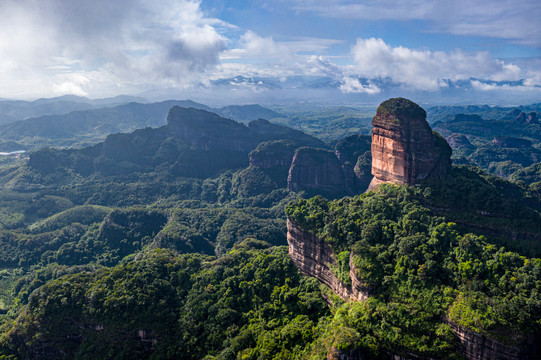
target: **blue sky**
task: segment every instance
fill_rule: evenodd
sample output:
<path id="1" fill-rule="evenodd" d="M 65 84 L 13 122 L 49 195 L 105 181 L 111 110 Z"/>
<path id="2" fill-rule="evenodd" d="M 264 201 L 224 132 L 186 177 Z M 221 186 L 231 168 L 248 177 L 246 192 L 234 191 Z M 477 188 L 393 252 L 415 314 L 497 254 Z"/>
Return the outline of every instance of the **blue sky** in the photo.
<path id="1" fill-rule="evenodd" d="M 407 1 L 287 0 L 218 1 L 166 0 L 155 2 L 132 0 L 96 0 L 90 1 L 50 0 L 3 0 L 0 6 L 0 67 L 0 97 L 26 99 L 72 94 L 96 98 L 124 94 L 159 93 L 166 98 L 168 93 L 179 95 L 218 91 L 212 87 L 216 80 L 236 76 L 284 79 L 294 76 L 323 76 L 332 79 L 342 94 L 368 100 L 386 93 L 388 87 L 408 92 L 439 93 L 450 88 L 481 93 L 541 100 L 541 2 L 537 0 L 468 0 L 442 1 L 414 0 Z M 252 86 L 247 91 L 259 97 L 266 90 Z"/>

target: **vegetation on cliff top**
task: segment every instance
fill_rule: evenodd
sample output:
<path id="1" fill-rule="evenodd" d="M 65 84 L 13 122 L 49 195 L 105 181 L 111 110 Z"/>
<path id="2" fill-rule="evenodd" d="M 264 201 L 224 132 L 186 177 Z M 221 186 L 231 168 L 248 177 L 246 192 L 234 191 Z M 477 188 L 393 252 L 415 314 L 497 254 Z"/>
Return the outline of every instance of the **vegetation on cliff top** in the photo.
<path id="1" fill-rule="evenodd" d="M 401 118 L 426 119 L 426 111 L 418 105 L 410 100 L 404 98 L 398 97 L 400 98 L 392 98 L 385 101 L 380 104 L 377 110 L 377 114 L 383 114 L 387 113 L 395 116 Z"/>
<path id="2" fill-rule="evenodd" d="M 286 207 L 287 216 L 304 229 L 311 231 L 326 241 L 337 255 L 351 250 L 356 273 L 372 291 L 370 300 L 363 304 L 349 304 L 342 307 L 334 318 L 335 326 L 349 327 L 352 337 L 343 341 L 351 347 L 357 347 L 368 353 L 376 354 L 385 349 L 407 349 L 426 356 L 441 358 L 452 357 L 451 350 L 456 348 L 456 339 L 444 318 L 506 343 L 516 344 L 531 334 L 538 334 L 541 330 L 541 259 L 527 257 L 491 243 L 486 237 L 460 231 L 457 225 L 437 215 L 423 204 L 430 195 L 430 190 L 382 183 L 377 191 L 331 202 L 319 197 L 298 201 Z"/>
<path id="3" fill-rule="evenodd" d="M 52 358 L 64 351 L 78 358 L 164 358 L 177 357 L 215 359 L 322 359 L 332 350 L 362 349 L 368 359 L 411 352 L 439 358 L 456 358 L 457 340 L 443 317 L 506 342 L 518 342 L 526 333 L 539 331 L 541 265 L 539 240 L 529 236 L 541 233 L 539 216 L 541 192 L 534 166 L 522 177 L 532 186 L 515 185 L 470 167 L 455 167 L 444 182 L 433 182 L 420 189 L 383 185 L 379 191 L 331 203 L 320 197 L 299 201 L 288 207 L 288 214 L 299 224 L 325 238 L 336 250 L 338 265 L 334 270 L 345 281 L 349 274 L 349 253 L 357 272 L 374 289 L 372 298 L 363 303 L 343 304 L 313 279 L 301 277 L 283 247 L 271 247 L 285 244 L 284 205 L 304 195 L 286 192 L 284 169 L 271 170 L 247 165 L 249 150 L 263 161 L 268 153 L 278 158 L 313 140 L 260 119 L 249 126 L 253 132 L 269 134 L 269 142 L 250 145 L 233 159 L 224 151 L 209 152 L 175 140 L 154 129 L 143 129 L 131 135 L 113 135 L 102 154 L 93 153 L 98 147 L 70 151 L 45 150 L 33 156 L 32 167 L 19 164 L 0 167 L 0 182 L 12 192 L 0 192 L 0 321 L 2 325 L 0 356 L 23 357 L 31 351 L 47 350 Z M 326 134 L 326 140 L 338 140 L 338 134 L 368 130 L 367 119 L 349 119 L 349 108 L 329 120 L 324 113 L 297 126 Z M 352 136 L 336 143 L 346 164 L 370 174 L 370 137 Z M 425 117 L 417 105 L 405 99 L 390 99 L 381 110 Z M 322 302 L 321 291 L 335 303 L 330 308 Z M 134 151 L 126 151 L 122 144 L 129 144 Z M 472 234 L 473 229 L 487 236 Z"/>

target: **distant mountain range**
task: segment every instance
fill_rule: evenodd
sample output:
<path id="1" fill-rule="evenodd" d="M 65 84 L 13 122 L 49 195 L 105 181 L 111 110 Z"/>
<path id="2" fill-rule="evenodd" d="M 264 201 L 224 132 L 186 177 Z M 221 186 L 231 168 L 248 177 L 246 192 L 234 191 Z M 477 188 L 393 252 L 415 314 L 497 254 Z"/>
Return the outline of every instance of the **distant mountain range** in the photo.
<path id="1" fill-rule="evenodd" d="M 258 105 L 228 106 L 217 109 L 189 100 L 170 100 L 156 103 L 144 103 L 132 102 L 117 106 L 73 111 L 66 114 L 47 115 L 16 121 L 0 126 L 0 151 L 9 151 L 40 148 L 48 146 L 75 146 L 79 147 L 89 145 L 104 139 L 107 135 L 120 132 L 124 133 L 147 127 L 157 127 L 165 125 L 168 112 L 174 106 L 205 110 L 216 113 L 224 117 L 243 122 L 247 122 L 261 118 L 270 119 L 285 116 L 276 112 Z M 57 98 L 57 102 L 53 99 L 44 99 L 36 100 L 39 106 L 47 104 L 58 108 L 67 101 L 71 104 L 80 104 L 84 106 L 95 106 L 100 103 L 106 104 L 105 100 L 97 100 L 90 103 L 82 102 L 85 98 L 70 97 Z"/>
<path id="2" fill-rule="evenodd" d="M 132 102 L 147 102 L 144 98 L 122 95 L 111 98 L 97 99 L 90 99 L 83 97 L 72 95 L 65 95 L 59 97 L 38 99 L 34 101 L 10 100 L 4 99 L 0 100 L 0 125 L 32 117 L 47 115 L 56 115 L 65 114 L 73 111 L 77 111 L 107 107 L 111 107 Z"/>

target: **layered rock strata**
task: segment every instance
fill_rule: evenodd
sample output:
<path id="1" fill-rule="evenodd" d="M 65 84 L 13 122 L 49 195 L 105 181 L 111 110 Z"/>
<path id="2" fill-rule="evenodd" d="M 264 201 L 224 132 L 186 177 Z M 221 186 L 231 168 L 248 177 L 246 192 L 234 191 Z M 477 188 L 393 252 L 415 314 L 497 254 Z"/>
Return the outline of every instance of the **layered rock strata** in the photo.
<path id="1" fill-rule="evenodd" d="M 287 239 L 289 246 L 289 254 L 294 263 L 300 270 L 303 274 L 315 277 L 330 288 L 332 291 L 344 300 L 363 301 L 368 298 L 369 294 L 361 279 L 356 277 L 354 268 L 350 257 L 350 275 L 352 286 L 348 286 L 342 283 L 331 270 L 329 265 L 337 265 L 332 250 L 329 245 L 312 233 L 303 230 L 291 220 L 287 219 Z"/>
<path id="2" fill-rule="evenodd" d="M 374 177 L 368 189 L 374 189 L 379 184 L 388 182 L 398 184 L 417 185 L 425 180 L 444 178 L 451 166 L 451 149 L 445 140 L 438 134 L 432 131 L 426 120 L 426 111 L 408 99 L 401 98 L 393 98 L 384 102 L 378 107 L 376 115 L 373 119 L 372 142 L 371 148 L 372 154 L 372 173 Z"/>
<path id="3" fill-rule="evenodd" d="M 314 277 L 330 288 L 336 295 L 347 301 L 364 301 L 370 296 L 370 292 L 361 279 L 356 276 L 352 258 L 350 255 L 350 271 L 351 287 L 341 282 L 331 270 L 330 266 L 337 264 L 330 246 L 323 240 L 311 233 L 302 229 L 291 220 L 287 219 L 287 239 L 289 246 L 289 254 L 294 263 L 303 274 Z M 459 352 L 468 360 L 504 360 L 535 359 L 539 349 L 539 345 L 533 338 L 516 346 L 507 345 L 462 327 L 455 323 L 446 321 L 456 335 L 460 344 Z M 327 354 L 327 359 L 363 359 L 362 354 L 358 352 L 341 352 L 334 349 Z M 404 356 L 390 352 L 389 355 L 392 359 L 403 360 L 421 359 L 428 360 L 428 358 L 409 353 Z"/>
<path id="4" fill-rule="evenodd" d="M 520 346 L 515 346 L 507 345 L 485 336 L 462 327 L 455 323 L 448 321 L 447 323 L 458 337 L 461 344 L 461 352 L 468 360 L 508 360 L 535 359 L 536 353 L 540 345 L 535 343 L 534 339 Z"/>

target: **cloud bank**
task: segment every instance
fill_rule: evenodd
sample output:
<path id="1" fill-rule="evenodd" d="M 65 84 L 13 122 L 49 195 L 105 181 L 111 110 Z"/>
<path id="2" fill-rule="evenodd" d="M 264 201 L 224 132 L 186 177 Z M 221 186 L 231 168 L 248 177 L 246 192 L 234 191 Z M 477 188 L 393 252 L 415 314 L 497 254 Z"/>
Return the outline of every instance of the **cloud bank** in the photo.
<path id="1" fill-rule="evenodd" d="M 146 1 L 118 0 L 71 1 L 5 0 L 0 5 L 0 16 L 3 20 L 0 24 L 0 75 L 3 79 L 2 86 L 14 94 L 26 94 L 45 92 L 72 93 L 84 95 L 94 92 L 93 86 L 99 83 L 100 91 L 116 93 L 128 90 L 134 86 L 152 82 L 180 86 L 188 85 L 195 75 L 219 63 L 219 55 L 226 47 L 226 40 L 220 33 L 218 28 L 230 26 L 218 20 L 206 17 L 201 10 L 199 0 L 160 1 L 158 5 Z"/>
<path id="2" fill-rule="evenodd" d="M 355 70 L 359 76 L 371 78 L 387 78 L 396 83 L 418 90 L 435 90 L 439 88 L 448 86 L 448 81 L 455 82 L 461 80 L 467 80 L 471 78 L 479 78 L 494 81 L 515 81 L 520 79 L 523 74 L 519 67 L 493 58 L 486 52 L 466 53 L 459 50 L 450 53 L 442 52 L 432 52 L 428 50 L 415 50 L 400 46 L 392 47 L 388 45 L 381 39 L 370 38 L 368 39 L 358 39 L 356 43 L 352 48 L 352 55 L 356 63 Z"/>
<path id="3" fill-rule="evenodd" d="M 386 95 L 389 87 L 400 90 L 431 92 L 464 86 L 483 92 L 535 90 L 536 95 L 541 87 L 541 60 L 535 58 L 502 60 L 494 58 L 489 52 L 445 51 L 392 46 L 382 38 L 372 37 L 352 39 L 350 34 L 341 38 L 324 38 L 327 32 L 316 32 L 320 37 L 288 35 L 287 31 L 269 35 L 268 31 L 241 27 L 208 15 L 203 9 L 201 0 L 165 0 L 158 2 L 139 0 L 86 0 L 76 1 L 2 0 L 0 4 L 0 97 L 29 98 L 67 94 L 94 97 L 114 96 L 120 94 L 150 94 L 157 89 L 176 89 L 190 95 L 196 90 L 211 91 L 218 80 L 239 76 L 283 79 L 306 76 L 327 78 L 310 85 L 322 91 L 326 87 L 351 97 L 356 96 L 374 97 Z M 531 46 L 541 46 L 540 28 L 541 2 L 528 0 L 513 2 L 495 0 L 489 7 L 479 0 L 454 2 L 414 0 L 408 2 L 331 0 L 295 0 L 278 3 L 283 9 L 294 9 L 297 13 L 287 15 L 301 17 L 309 12 L 323 18 L 428 22 L 430 31 L 500 37 Z M 271 88 L 249 81 L 234 84 L 239 88 L 244 85 L 250 91 L 261 94 Z M 290 88 L 295 81 L 283 81 Z M 315 30 L 320 23 L 312 23 Z M 526 12 L 530 21 L 524 21 Z M 275 82 L 274 90 L 281 87 Z"/>

